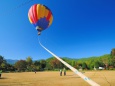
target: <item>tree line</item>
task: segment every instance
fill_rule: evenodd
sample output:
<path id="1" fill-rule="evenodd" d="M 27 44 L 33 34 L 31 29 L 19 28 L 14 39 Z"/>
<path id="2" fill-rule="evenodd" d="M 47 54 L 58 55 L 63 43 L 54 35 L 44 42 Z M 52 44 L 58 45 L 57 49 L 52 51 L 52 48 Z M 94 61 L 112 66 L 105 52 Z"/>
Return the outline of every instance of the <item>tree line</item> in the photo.
<path id="1" fill-rule="evenodd" d="M 58 60 L 54 57 L 51 57 L 45 60 L 45 59 L 33 61 L 32 58 L 31 56 L 30 58 L 30 56 L 25 59 L 27 60 L 19 60 L 14 64 L 13 65 L 8 63 L 7 62 L 4 58 L 4 57 L 0 55 L 0 70 L 4 71 L 5 72 L 13 72 L 20 71 L 18 72 L 23 71 L 37 71 L 52 70 L 58 70 L 64 68 L 69 69 L 65 66 Z M 106 70 L 111 70 L 115 69 L 115 48 L 113 48 L 110 53 L 111 54 L 106 54 L 98 57 L 94 57 L 84 58 L 78 59 L 74 59 L 63 57 L 62 59 L 72 66 L 77 69 L 89 70 L 93 70 L 94 68 L 99 69 L 97 68 L 102 67 Z"/>

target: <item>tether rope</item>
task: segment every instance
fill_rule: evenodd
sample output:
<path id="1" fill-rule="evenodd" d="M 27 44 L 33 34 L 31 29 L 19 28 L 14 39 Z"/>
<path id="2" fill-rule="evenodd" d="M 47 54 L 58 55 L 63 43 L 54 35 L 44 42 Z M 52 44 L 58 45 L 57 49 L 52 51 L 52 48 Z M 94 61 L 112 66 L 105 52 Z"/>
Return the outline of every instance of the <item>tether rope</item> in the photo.
<path id="1" fill-rule="evenodd" d="M 101 86 L 89 78 L 84 75 L 76 69 L 64 61 L 52 52 L 46 48 L 46 47 L 42 45 L 39 38 L 38 39 L 39 43 L 42 48 L 43 48 L 52 55 L 60 61 L 66 66 L 70 69 L 76 74 L 77 74 L 84 80 L 92 86 Z"/>

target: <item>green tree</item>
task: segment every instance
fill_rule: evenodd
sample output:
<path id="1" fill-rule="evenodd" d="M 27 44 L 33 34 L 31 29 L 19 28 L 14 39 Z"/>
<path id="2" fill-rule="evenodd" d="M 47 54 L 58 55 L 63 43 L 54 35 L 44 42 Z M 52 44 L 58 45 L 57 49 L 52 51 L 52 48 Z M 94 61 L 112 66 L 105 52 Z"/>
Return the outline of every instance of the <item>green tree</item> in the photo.
<path id="1" fill-rule="evenodd" d="M 76 65 L 76 61 L 74 60 L 72 60 L 71 65 L 72 66 L 74 67 Z"/>
<path id="2" fill-rule="evenodd" d="M 40 62 L 41 70 L 45 70 L 44 69 L 46 66 L 46 61 L 45 60 L 41 60 Z"/>
<path id="3" fill-rule="evenodd" d="M 4 70 L 2 71 L 7 71 L 7 64 L 6 59 L 5 61 L 3 56 L 0 56 L 0 69 Z"/>
<path id="4" fill-rule="evenodd" d="M 111 51 L 111 55 L 114 56 L 115 56 L 115 49 L 114 47 Z"/>
<path id="5" fill-rule="evenodd" d="M 17 69 L 14 67 L 15 66 L 7 63 L 7 71 L 15 71 Z"/>
<path id="6" fill-rule="evenodd" d="M 26 58 L 27 65 L 29 65 L 29 67 L 32 63 L 33 62 L 31 57 L 30 56 Z"/>
<path id="7" fill-rule="evenodd" d="M 26 58 L 27 66 L 27 71 L 32 71 L 33 69 L 32 65 L 33 61 L 31 57 L 30 56 Z"/>
<path id="8" fill-rule="evenodd" d="M 94 65 L 95 68 L 99 68 L 100 66 L 100 64 L 97 60 L 96 62 L 95 60 Z"/>
<path id="9" fill-rule="evenodd" d="M 109 59 L 110 55 L 108 54 L 104 54 L 106 55 L 100 56 L 100 60 L 104 63 L 105 67 L 105 69 L 108 69 L 109 63 Z"/>
<path id="10" fill-rule="evenodd" d="M 40 66 L 40 61 L 35 61 L 33 64 L 36 66 Z"/>
<path id="11" fill-rule="evenodd" d="M 52 61 L 53 59 L 54 61 L 55 57 L 51 57 L 47 59 L 46 60 L 46 70 L 53 70 Z"/>
<path id="12" fill-rule="evenodd" d="M 82 64 L 82 69 L 87 69 L 87 65 L 84 61 Z"/>
<path id="13" fill-rule="evenodd" d="M 4 60 L 4 57 L 0 55 L 0 66 L 3 62 Z"/>
<path id="14" fill-rule="evenodd" d="M 25 71 L 27 68 L 27 62 L 24 60 L 20 60 L 15 63 L 15 68 L 19 69 L 17 70 L 20 71 Z"/>
<path id="15" fill-rule="evenodd" d="M 115 67 L 115 48 L 113 48 L 111 52 L 111 62 L 114 67 Z"/>
<path id="16" fill-rule="evenodd" d="M 51 65 L 51 63 L 47 62 L 46 63 L 46 68 L 44 69 L 48 70 L 52 70 L 53 69 Z"/>
<path id="17" fill-rule="evenodd" d="M 33 69 L 37 71 L 40 71 L 41 68 L 40 61 L 35 61 L 32 66 Z"/>

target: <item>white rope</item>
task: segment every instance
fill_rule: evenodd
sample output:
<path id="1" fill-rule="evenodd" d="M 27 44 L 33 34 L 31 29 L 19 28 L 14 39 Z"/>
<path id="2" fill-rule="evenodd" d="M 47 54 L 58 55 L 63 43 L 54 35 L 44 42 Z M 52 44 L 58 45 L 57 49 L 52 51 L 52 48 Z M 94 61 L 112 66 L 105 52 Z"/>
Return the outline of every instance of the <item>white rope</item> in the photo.
<path id="1" fill-rule="evenodd" d="M 66 66 L 70 69 L 76 74 L 77 74 L 84 80 L 92 86 L 101 86 L 89 78 L 84 75 L 76 69 L 64 61 L 56 55 L 49 50 L 40 43 L 40 40 L 39 42 L 40 46 L 42 47 L 48 52 L 60 61 Z M 39 39 L 38 38 L 38 40 L 39 40 Z"/>

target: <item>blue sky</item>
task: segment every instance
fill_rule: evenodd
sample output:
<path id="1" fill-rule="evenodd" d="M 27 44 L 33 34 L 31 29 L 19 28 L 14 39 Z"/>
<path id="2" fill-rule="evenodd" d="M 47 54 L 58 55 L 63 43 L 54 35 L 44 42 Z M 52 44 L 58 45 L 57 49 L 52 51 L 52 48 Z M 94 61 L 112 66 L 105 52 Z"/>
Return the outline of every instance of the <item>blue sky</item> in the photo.
<path id="1" fill-rule="evenodd" d="M 5 0 L 1 0 L 0 3 L 0 55 L 4 56 L 4 58 L 9 59 L 25 59 L 29 56 L 30 56 L 35 60 L 40 59 L 44 59 L 48 58 L 52 56 L 39 45 L 37 32 L 34 27 L 35 26 L 31 25 L 28 19 L 28 11 L 30 7 L 34 4 L 38 3 L 39 4 L 43 4 L 50 8 L 53 14 L 54 19 L 52 24 L 48 29 L 43 31 L 41 35 L 39 37 L 43 45 L 54 53 L 58 56 L 60 57 L 79 58 L 95 56 L 100 56 L 105 54 L 109 54 L 112 48 L 115 48 L 115 1 L 113 0 L 7 0 L 7 3 Z M 27 2 L 30 1 L 30 3 L 26 4 L 25 3 Z"/>

